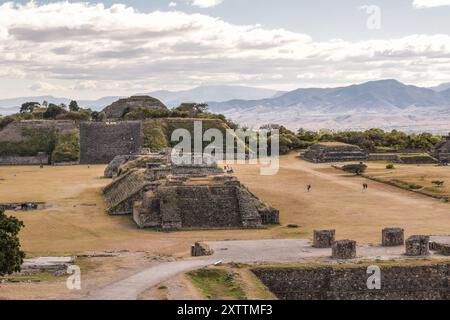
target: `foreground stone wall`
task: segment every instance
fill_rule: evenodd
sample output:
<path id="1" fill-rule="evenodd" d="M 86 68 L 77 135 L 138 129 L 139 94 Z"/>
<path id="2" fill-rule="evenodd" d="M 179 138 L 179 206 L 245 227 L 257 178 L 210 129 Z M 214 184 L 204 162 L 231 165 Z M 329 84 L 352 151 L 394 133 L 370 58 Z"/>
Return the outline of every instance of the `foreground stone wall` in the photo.
<path id="1" fill-rule="evenodd" d="M 140 121 L 128 121 L 126 122 L 113 122 L 109 123 L 89 122 L 81 123 L 80 128 L 80 164 L 109 164 L 117 155 L 130 155 L 139 153 L 142 141 L 142 125 Z"/>
<path id="2" fill-rule="evenodd" d="M 432 265 L 386 266 L 380 265 L 381 271 L 381 290 L 369 290 L 366 283 L 371 274 L 367 274 L 367 266 L 318 267 L 254 268 L 253 272 L 279 299 L 288 300 L 378 300 L 416 299 L 435 300 L 446 300 L 450 299 L 448 280 L 450 273 L 450 264 L 430 264 Z"/>

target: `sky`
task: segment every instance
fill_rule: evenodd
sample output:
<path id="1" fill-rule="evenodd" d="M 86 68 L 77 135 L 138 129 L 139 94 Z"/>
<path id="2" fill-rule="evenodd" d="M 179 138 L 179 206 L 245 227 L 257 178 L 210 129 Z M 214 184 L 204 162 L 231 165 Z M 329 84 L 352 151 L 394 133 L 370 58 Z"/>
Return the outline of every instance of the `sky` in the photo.
<path id="1" fill-rule="evenodd" d="M 202 85 L 242 85 L 283 90 L 289 90 L 301 87 L 332 87 L 381 79 L 394 78 L 409 84 L 431 86 L 450 81 L 450 0 L 164 0 L 104 0 L 87 2 L 71 1 L 0 1 L 0 99 L 22 96 L 50 95 L 80 99 L 94 99 L 104 96 L 128 95 L 159 90 L 180 90 Z"/>

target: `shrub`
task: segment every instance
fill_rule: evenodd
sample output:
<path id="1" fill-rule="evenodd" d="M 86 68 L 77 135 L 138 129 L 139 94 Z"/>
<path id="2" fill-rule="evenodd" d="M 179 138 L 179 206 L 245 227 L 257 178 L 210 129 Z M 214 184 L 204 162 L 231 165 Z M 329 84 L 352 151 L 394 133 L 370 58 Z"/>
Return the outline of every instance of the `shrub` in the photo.
<path id="1" fill-rule="evenodd" d="M 366 165 L 362 163 L 358 164 L 352 164 L 344 165 L 341 169 L 347 172 L 353 173 L 357 175 L 361 175 L 366 171 L 367 167 L 367 165 Z"/>
<path id="2" fill-rule="evenodd" d="M 386 167 L 386 169 L 390 170 L 395 169 L 395 168 L 394 164 L 388 164 Z"/>
<path id="3" fill-rule="evenodd" d="M 442 188 L 445 183 L 445 181 L 434 180 L 436 181 L 432 181 L 432 185 L 433 184 L 436 186 L 440 188 L 441 186 Z"/>
<path id="4" fill-rule="evenodd" d="M 161 150 L 169 146 L 166 135 L 161 127 L 157 126 L 153 127 L 145 127 L 143 131 L 144 137 L 143 136 L 143 141 L 144 147 L 149 148 L 153 151 L 156 152 Z"/>
<path id="5" fill-rule="evenodd" d="M 59 135 L 55 148 L 52 154 L 51 158 L 53 163 L 66 162 L 71 162 L 79 160 L 79 137 L 77 132 L 68 132 L 63 134 Z"/>

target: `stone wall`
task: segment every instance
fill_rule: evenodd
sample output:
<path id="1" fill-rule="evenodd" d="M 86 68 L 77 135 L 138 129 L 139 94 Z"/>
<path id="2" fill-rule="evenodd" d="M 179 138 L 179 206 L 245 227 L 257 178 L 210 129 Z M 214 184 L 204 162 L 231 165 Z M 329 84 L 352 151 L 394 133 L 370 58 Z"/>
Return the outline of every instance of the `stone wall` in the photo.
<path id="1" fill-rule="evenodd" d="M 151 183 L 145 179 L 145 170 L 141 169 L 142 170 L 133 170 L 122 176 L 117 179 L 103 189 L 104 194 L 107 206 L 108 213 L 114 215 L 124 215 L 131 214 L 133 210 L 133 202 L 142 199 L 146 186 Z"/>
<path id="2" fill-rule="evenodd" d="M 175 187 L 164 187 L 158 189 L 159 198 L 162 204 L 161 209 L 161 216 L 163 227 L 166 224 L 180 223 L 180 227 L 185 228 L 222 228 L 243 227 L 238 200 L 237 202 L 236 188 L 232 187 L 189 186 L 190 187 L 179 186 Z"/>
<path id="3" fill-rule="evenodd" d="M 279 299 L 288 300 L 388 300 L 406 299 L 445 300 L 450 299 L 448 280 L 450 273 L 450 264 L 424 264 L 422 265 L 406 265 L 402 266 L 380 265 L 381 271 L 381 290 L 370 290 L 367 286 L 367 281 L 370 276 L 367 272 L 368 265 L 361 266 L 317 267 L 286 267 L 272 268 L 268 267 L 256 268 L 252 270 L 258 277 Z"/>
<path id="4" fill-rule="evenodd" d="M 47 154 L 41 153 L 43 154 L 39 154 L 36 156 L 0 156 L 0 165 L 39 165 L 44 164 L 44 165 L 49 163 L 49 157 Z"/>
<path id="5" fill-rule="evenodd" d="M 313 145 L 306 150 L 302 156 L 306 160 L 317 163 L 341 162 L 350 161 L 362 161 L 368 159 L 368 155 L 360 148 L 358 146 L 338 143 L 318 143 Z"/>
<path id="6" fill-rule="evenodd" d="M 25 120 L 21 121 L 15 121 L 9 124 L 2 130 L 0 130 L 0 142 L 20 142 L 25 139 L 23 135 L 24 130 L 29 129 L 39 129 L 56 130 L 60 134 L 74 131 L 78 130 L 75 122 L 66 120 Z"/>
<path id="7" fill-rule="evenodd" d="M 109 123 L 89 122 L 81 123 L 80 128 L 80 164 L 109 164 L 117 155 L 130 155 L 139 153 L 142 140 L 142 125 L 140 121 L 128 121 L 126 122 L 113 122 Z"/>
<path id="8" fill-rule="evenodd" d="M 172 180 L 165 186 L 160 186 L 151 191 L 146 192 L 142 201 L 134 203 L 133 219 L 140 228 L 155 227 L 166 231 L 182 229 L 213 229 L 236 228 L 262 228 L 262 218 L 260 210 L 270 210 L 271 208 L 266 207 L 245 188 L 235 184 L 213 185 L 184 185 L 184 181 Z"/>

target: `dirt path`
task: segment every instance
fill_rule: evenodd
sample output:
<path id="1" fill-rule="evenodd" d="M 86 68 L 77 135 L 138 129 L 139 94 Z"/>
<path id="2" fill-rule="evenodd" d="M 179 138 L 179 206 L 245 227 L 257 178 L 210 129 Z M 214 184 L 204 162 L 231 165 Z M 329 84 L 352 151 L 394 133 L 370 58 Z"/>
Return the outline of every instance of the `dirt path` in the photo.
<path id="1" fill-rule="evenodd" d="M 214 263 L 216 261 L 212 259 L 201 259 L 199 260 L 188 260 L 164 263 L 151 267 L 132 276 L 113 283 L 90 293 L 87 299 L 94 300 L 136 300 L 140 293 L 144 292 L 145 290 L 162 282 L 182 272 L 186 272 L 190 270 L 200 268 Z"/>

